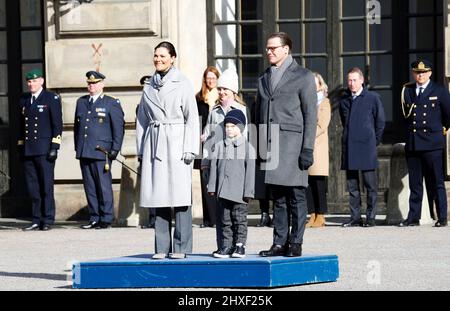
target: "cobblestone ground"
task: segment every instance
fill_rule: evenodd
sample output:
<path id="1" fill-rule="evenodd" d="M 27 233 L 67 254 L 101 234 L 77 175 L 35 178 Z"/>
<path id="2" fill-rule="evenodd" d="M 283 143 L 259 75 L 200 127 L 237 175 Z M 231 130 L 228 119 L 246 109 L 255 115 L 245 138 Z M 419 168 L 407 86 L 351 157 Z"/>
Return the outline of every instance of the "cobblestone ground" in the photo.
<path id="1" fill-rule="evenodd" d="M 406 228 L 379 225 L 373 228 L 341 228 L 340 225 L 346 218 L 334 216 L 328 218 L 327 227 L 319 229 L 306 229 L 303 248 L 305 254 L 317 255 L 336 254 L 339 258 L 340 277 L 337 282 L 275 289 L 285 291 L 361 290 L 359 291 L 398 290 L 430 291 L 435 290 L 450 290 L 450 228 L 434 228 L 430 225 Z M 59 223 L 49 232 L 23 232 L 19 229 L 27 222 L 11 219 L 0 219 L 0 290 L 40 290 L 45 291 L 70 290 L 71 262 L 76 261 L 83 261 L 150 253 L 153 253 L 154 231 L 150 229 L 131 228 L 115 228 L 104 230 L 82 230 L 78 228 L 79 223 Z M 247 253 L 256 253 L 269 247 L 272 241 L 272 228 L 255 228 L 256 218 L 250 222 L 248 237 Z M 215 229 L 194 227 L 194 253 L 211 253 L 215 248 Z M 151 290 L 168 290 L 166 289 L 147 289 Z"/>

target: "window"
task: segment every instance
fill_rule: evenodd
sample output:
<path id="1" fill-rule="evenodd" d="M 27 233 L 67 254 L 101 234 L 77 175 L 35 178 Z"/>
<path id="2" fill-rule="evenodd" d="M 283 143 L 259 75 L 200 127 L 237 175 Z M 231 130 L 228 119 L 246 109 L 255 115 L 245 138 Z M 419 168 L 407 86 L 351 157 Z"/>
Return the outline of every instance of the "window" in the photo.
<path id="1" fill-rule="evenodd" d="M 425 57 L 434 63 L 433 80 L 440 82 L 444 82 L 443 16 L 444 0 L 407 0 L 403 1 L 379 0 L 381 12 L 381 22 L 377 24 L 368 23 L 366 1 L 358 0 L 215 0 L 210 6 L 214 16 L 210 21 L 209 30 L 215 33 L 209 36 L 214 45 L 210 50 L 208 63 L 217 65 L 220 70 L 232 67 L 237 69 L 240 79 L 240 90 L 247 102 L 251 104 L 256 93 L 257 79 L 268 65 L 265 56 L 264 47 L 267 36 L 274 31 L 286 31 L 293 40 L 293 57 L 302 65 L 311 70 L 321 73 L 328 84 L 331 93 L 346 87 L 346 73 L 352 67 L 360 67 L 365 74 L 367 86 L 381 95 L 385 110 L 387 122 L 383 142 L 388 143 L 401 142 L 403 138 L 395 124 L 403 118 L 399 102 L 400 92 L 403 84 L 411 80 L 410 71 L 410 63 L 418 57 Z"/>
<path id="2" fill-rule="evenodd" d="M 214 56 L 214 65 L 222 72 L 229 68 L 235 68 L 240 78 L 239 88 L 245 100 L 249 105 L 253 102 L 256 94 L 257 82 L 257 78 L 264 69 L 263 66 L 263 5 L 265 1 L 255 0 L 215 0 L 213 9 L 215 18 L 213 22 L 214 26 L 214 39 L 215 43 Z"/>

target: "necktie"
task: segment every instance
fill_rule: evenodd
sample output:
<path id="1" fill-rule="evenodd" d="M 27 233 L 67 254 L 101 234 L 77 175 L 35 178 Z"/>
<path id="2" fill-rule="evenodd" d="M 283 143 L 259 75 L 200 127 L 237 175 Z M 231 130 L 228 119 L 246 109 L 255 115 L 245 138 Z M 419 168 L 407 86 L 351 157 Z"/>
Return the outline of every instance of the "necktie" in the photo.
<path id="1" fill-rule="evenodd" d="M 417 97 L 420 98 L 422 94 L 424 89 L 422 88 L 424 87 L 419 87 L 419 92 Z"/>
<path id="2" fill-rule="evenodd" d="M 36 101 L 36 97 L 34 96 L 32 96 L 31 103 L 32 104 Z"/>
<path id="3" fill-rule="evenodd" d="M 89 106 L 93 106 L 92 105 L 94 101 L 93 102 L 93 97 L 91 97 L 89 101 Z"/>

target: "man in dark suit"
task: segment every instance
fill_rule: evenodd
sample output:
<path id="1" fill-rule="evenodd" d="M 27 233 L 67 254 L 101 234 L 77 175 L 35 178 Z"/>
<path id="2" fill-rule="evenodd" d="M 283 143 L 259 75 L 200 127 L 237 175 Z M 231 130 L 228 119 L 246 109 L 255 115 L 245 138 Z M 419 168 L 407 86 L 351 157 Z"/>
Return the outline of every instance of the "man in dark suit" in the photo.
<path id="1" fill-rule="evenodd" d="M 377 210 L 377 194 L 378 186 L 376 170 L 378 166 L 377 155 L 377 146 L 380 144 L 385 124 L 385 116 L 383 106 L 379 95 L 364 88 L 364 77 L 362 71 L 358 68 L 353 68 L 348 73 L 347 77 L 348 89 L 344 95 L 340 102 L 339 109 L 341 120 L 343 127 L 341 169 L 346 170 L 347 186 L 350 197 L 349 201 L 351 217 L 350 221 L 341 225 L 345 227 L 360 226 L 371 227 L 375 226 L 375 218 Z M 366 220 L 364 224 L 361 217 L 361 196 L 359 186 L 359 171 L 361 171 L 363 179 L 364 185 L 367 191 L 367 199 Z"/>
<path id="2" fill-rule="evenodd" d="M 88 203 L 90 215 L 90 222 L 86 225 L 81 226 L 82 229 L 100 229 L 109 228 L 114 218 L 114 209 L 112 185 L 112 176 L 110 170 L 110 162 L 115 160 L 121 148 L 124 134 L 124 114 L 118 99 L 108 96 L 103 93 L 105 75 L 95 71 L 90 71 L 86 73 L 89 95 L 83 96 L 77 100 L 74 124 L 75 145 L 76 157 L 80 162 L 84 187 Z M 102 150 L 107 151 L 106 155 Z"/>
<path id="3" fill-rule="evenodd" d="M 410 193 L 409 204 L 409 211 L 407 219 L 400 224 L 401 227 L 420 225 L 421 212 L 423 193 L 423 179 L 427 176 L 427 185 L 430 201 L 435 199 L 438 219 L 434 227 L 447 227 L 447 199 L 444 181 L 444 154 L 446 128 L 450 127 L 450 96 L 448 90 L 443 86 L 431 81 L 432 65 L 428 60 L 417 60 L 411 64 L 413 77 L 416 82 L 406 84 L 402 91 L 402 108 L 406 123 L 406 140 L 405 151 L 408 169 Z"/>
<path id="4" fill-rule="evenodd" d="M 315 80 L 312 72 L 298 65 L 291 55 L 292 41 L 286 33 L 280 32 L 269 36 L 266 47 L 267 57 L 271 65 L 259 80 L 256 107 L 256 123 L 259 127 L 259 140 L 264 141 L 267 148 L 267 154 L 264 154 L 264 146 L 259 146 L 259 153 L 262 159 L 261 167 L 265 172 L 264 182 L 268 185 L 274 200 L 274 214 L 273 218 L 274 232 L 273 243 L 269 250 L 260 251 L 260 256 L 283 256 L 296 257 L 302 255 L 302 246 L 307 214 L 306 195 L 306 188 L 308 184 L 308 169 L 313 163 L 313 151 L 316 133 L 317 115 L 317 100 Z M 290 219 L 292 227 L 289 233 Z"/>
<path id="5" fill-rule="evenodd" d="M 26 231 L 41 230 L 45 231 L 50 230 L 55 218 L 54 181 L 54 173 L 55 161 L 57 158 L 57 152 L 60 147 L 62 130 L 62 113 L 60 97 L 56 94 L 43 89 L 44 81 L 42 70 L 34 69 L 26 74 L 27 85 L 30 92 L 23 95 L 20 100 L 19 106 L 22 115 L 20 119 L 20 131 L 18 143 L 20 156 L 24 163 L 25 175 L 28 191 L 32 201 L 32 210 L 33 218 L 31 226 L 27 227 L 22 230 Z"/>

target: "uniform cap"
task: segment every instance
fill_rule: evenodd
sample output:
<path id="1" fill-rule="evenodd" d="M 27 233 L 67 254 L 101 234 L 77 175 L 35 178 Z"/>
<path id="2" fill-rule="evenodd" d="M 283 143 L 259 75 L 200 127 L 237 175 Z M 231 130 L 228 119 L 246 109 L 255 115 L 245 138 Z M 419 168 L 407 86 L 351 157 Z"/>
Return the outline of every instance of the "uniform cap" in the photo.
<path id="1" fill-rule="evenodd" d="M 105 79 L 105 76 L 99 72 L 95 71 L 88 71 L 86 74 L 88 84 L 89 83 L 96 83 Z"/>
<path id="2" fill-rule="evenodd" d="M 36 79 L 44 76 L 42 70 L 35 68 L 37 69 L 33 69 L 27 72 L 25 77 L 26 77 L 27 82 L 29 80 Z"/>
<path id="3" fill-rule="evenodd" d="M 411 65 L 412 71 L 415 72 L 424 72 L 431 71 L 432 69 L 432 63 L 427 60 L 423 59 L 421 59 L 414 61 Z"/>

